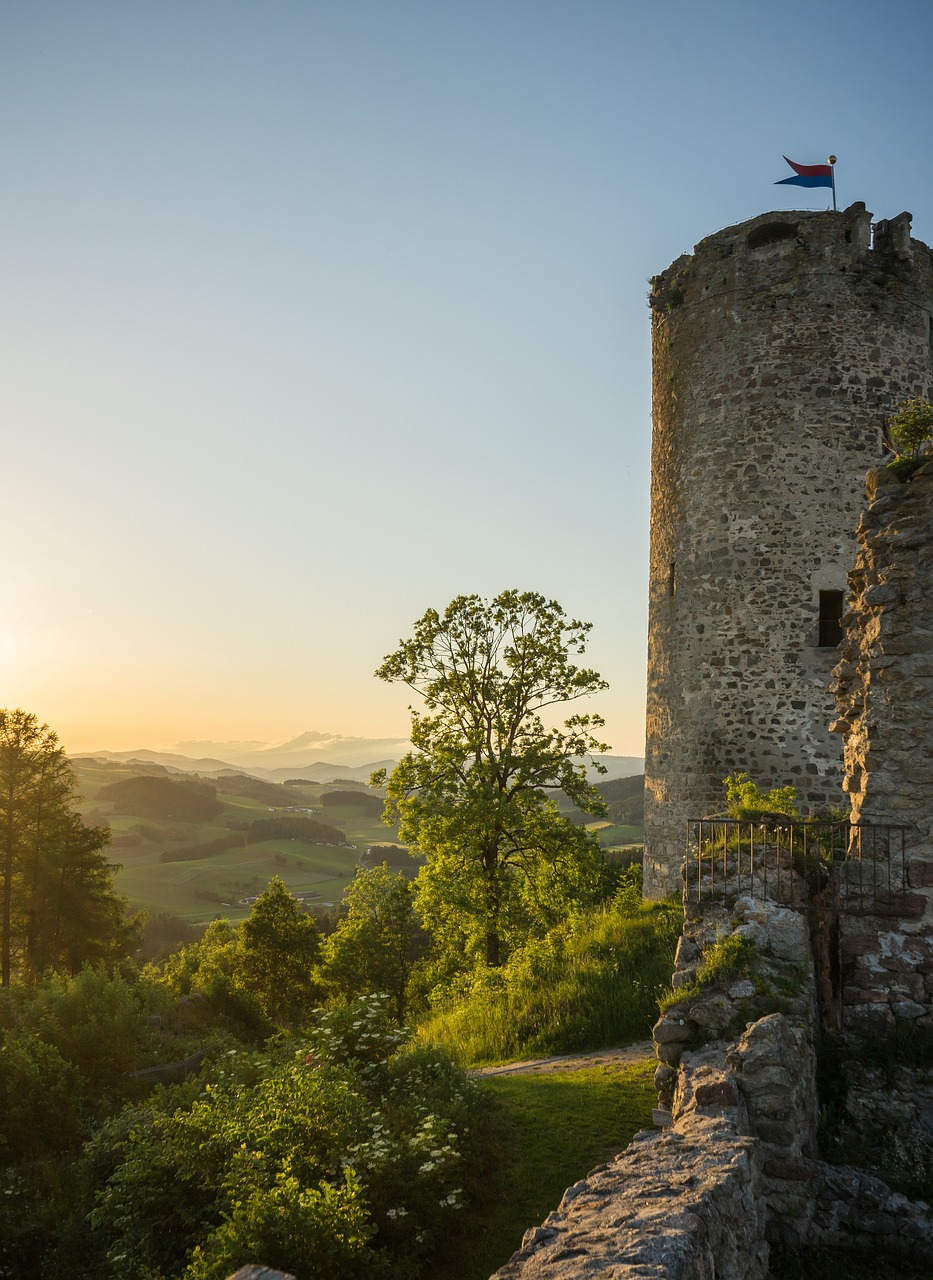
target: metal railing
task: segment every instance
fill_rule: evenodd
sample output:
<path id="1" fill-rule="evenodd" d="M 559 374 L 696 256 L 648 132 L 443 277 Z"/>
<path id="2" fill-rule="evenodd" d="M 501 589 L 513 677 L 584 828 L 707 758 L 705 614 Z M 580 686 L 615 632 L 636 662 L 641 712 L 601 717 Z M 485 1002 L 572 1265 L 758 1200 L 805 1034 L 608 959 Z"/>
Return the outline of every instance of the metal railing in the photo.
<path id="1" fill-rule="evenodd" d="M 690 819 L 687 824 L 687 849 L 683 872 L 685 902 L 699 902 L 712 899 L 732 900 L 743 895 L 760 896 L 801 908 L 831 886 L 840 911 L 897 913 L 907 894 L 906 825 L 792 819 L 776 814 L 754 821 L 718 818 Z"/>

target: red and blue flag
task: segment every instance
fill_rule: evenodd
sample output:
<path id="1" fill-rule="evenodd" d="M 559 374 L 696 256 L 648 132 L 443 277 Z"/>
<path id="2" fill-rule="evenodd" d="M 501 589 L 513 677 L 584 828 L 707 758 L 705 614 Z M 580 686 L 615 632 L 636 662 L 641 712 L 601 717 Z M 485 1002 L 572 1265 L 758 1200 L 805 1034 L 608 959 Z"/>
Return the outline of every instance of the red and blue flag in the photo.
<path id="1" fill-rule="evenodd" d="M 817 188 L 821 187 L 834 188 L 832 165 L 828 163 L 815 165 L 801 165 L 792 161 L 784 155 L 785 160 L 794 171 L 794 176 L 780 180 L 773 185 L 794 185 L 809 188 Z"/>

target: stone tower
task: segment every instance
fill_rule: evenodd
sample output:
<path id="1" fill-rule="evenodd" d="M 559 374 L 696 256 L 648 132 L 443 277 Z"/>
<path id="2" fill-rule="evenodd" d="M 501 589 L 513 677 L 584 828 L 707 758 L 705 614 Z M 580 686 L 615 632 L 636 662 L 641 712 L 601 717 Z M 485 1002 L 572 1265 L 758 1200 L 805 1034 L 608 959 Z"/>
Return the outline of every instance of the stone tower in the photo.
<path id="1" fill-rule="evenodd" d="M 646 766 L 645 889 L 653 897 L 675 886 L 685 846 L 686 819 L 723 810 L 723 778 L 743 769 L 762 787 L 794 784 L 802 811 L 843 806 L 841 745 L 828 731 L 834 704 L 827 687 L 836 660 L 847 573 L 855 559 L 855 527 L 863 500 L 865 471 L 880 458 L 884 420 L 899 400 L 932 392 L 933 253 L 910 236 L 910 214 L 873 225 L 860 202 L 841 213 L 773 212 L 714 234 L 652 281 L 653 427 Z"/>

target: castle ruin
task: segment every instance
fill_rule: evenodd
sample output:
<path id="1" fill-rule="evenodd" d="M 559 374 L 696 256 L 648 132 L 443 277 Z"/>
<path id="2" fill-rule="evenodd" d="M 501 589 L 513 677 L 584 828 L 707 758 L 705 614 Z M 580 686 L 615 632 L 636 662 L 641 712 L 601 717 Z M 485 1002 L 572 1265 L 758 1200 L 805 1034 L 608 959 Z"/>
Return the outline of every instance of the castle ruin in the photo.
<path id="1" fill-rule="evenodd" d="M 645 890 L 658 897 L 676 888 L 688 820 L 722 809 L 724 777 L 743 769 L 763 788 L 793 784 L 803 813 L 844 806 L 842 749 L 829 730 L 834 708 L 829 686 L 841 636 L 847 574 L 854 564 L 865 473 L 880 459 L 885 418 L 903 398 L 930 394 L 933 381 L 933 253 L 911 237 L 909 213 L 875 225 L 861 202 L 840 213 L 774 212 L 709 236 L 652 281 L 653 423 L 645 819 Z"/>
<path id="2" fill-rule="evenodd" d="M 728 839 L 695 837 L 684 889 L 685 918 L 669 999 L 654 1029 L 658 1125 L 572 1187 L 492 1280 L 655 1276 L 662 1280 L 768 1280 L 773 1248 L 837 1250 L 839 1276 L 853 1253 L 933 1264 L 933 1222 L 928 1198 L 913 1201 L 879 1177 L 933 1168 L 933 449 L 927 448 L 908 469 L 877 466 L 884 420 L 901 399 L 931 393 L 931 250 L 909 238 L 909 214 L 873 227 L 862 205 L 838 214 L 770 214 L 717 234 L 653 282 L 655 394 L 645 884 L 657 896 L 679 881 L 687 821 L 722 806 L 722 777 L 742 768 L 764 787 L 794 782 L 804 806 L 848 808 L 844 846 L 793 844 L 793 824 L 748 822 Z M 835 1119 L 820 1141 L 817 1057 L 829 1044 Z M 831 1161 L 853 1150 L 871 1152 L 873 1171 Z M 736 969 L 721 961 L 726 952 L 744 958 Z"/>

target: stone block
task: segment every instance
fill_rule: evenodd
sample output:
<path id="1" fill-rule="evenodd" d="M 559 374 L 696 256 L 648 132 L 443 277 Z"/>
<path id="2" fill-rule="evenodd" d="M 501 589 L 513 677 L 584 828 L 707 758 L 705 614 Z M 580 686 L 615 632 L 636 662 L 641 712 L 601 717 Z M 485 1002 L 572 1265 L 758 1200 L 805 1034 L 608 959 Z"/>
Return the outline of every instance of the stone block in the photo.
<path id="1" fill-rule="evenodd" d="M 695 942 L 685 934 L 682 934 L 678 942 L 675 957 L 675 964 L 677 968 L 684 968 L 698 959 L 699 955 L 699 949 Z"/>
<path id="2" fill-rule="evenodd" d="M 715 1031 L 725 1028 L 731 1020 L 734 1014 L 732 1003 L 725 994 L 717 993 L 697 1000 L 690 1006 L 690 1018 L 695 1025 L 707 1031 Z"/>
<path id="3" fill-rule="evenodd" d="M 774 912 L 767 924 L 767 945 L 778 958 L 790 961 L 796 961 L 809 957 L 809 937 L 805 918 L 800 913 L 783 908 Z"/>
<path id="4" fill-rule="evenodd" d="M 865 956 L 877 947 L 877 935 L 863 932 L 842 939 L 840 945 L 841 956 L 844 960 L 848 960 Z"/>
<path id="5" fill-rule="evenodd" d="M 923 1005 L 909 999 L 902 999 L 891 1003 L 891 1009 L 896 1018 L 906 1021 L 911 1021 L 926 1015 L 930 1011 Z"/>
<path id="6" fill-rule="evenodd" d="M 695 1032 L 695 1025 L 685 1018 L 662 1015 L 651 1031 L 656 1045 L 678 1044 L 682 1045 L 689 1040 Z"/>
<path id="7" fill-rule="evenodd" d="M 230 1276 L 228 1280 L 296 1280 L 292 1273 L 286 1273 L 259 1265 L 251 1264 L 241 1268 Z"/>
<path id="8" fill-rule="evenodd" d="M 747 999 L 753 997 L 756 991 L 755 984 L 749 979 L 743 979 L 731 985 L 728 989 L 728 996 L 733 1000 Z"/>
<path id="9" fill-rule="evenodd" d="M 685 1046 L 682 1042 L 675 1042 L 673 1043 L 661 1043 L 656 1045 L 656 1055 L 661 1063 L 675 1068 L 679 1062 Z"/>
<path id="10" fill-rule="evenodd" d="M 675 1078 L 676 1073 L 668 1064 L 660 1063 L 656 1069 L 654 1075 L 654 1086 L 657 1091 L 667 1087 Z"/>
<path id="11" fill-rule="evenodd" d="M 738 1092 L 734 1082 L 727 1075 L 719 1079 L 697 1085 L 694 1092 L 694 1098 L 698 1107 L 712 1107 L 729 1108 L 738 1105 Z"/>
<path id="12" fill-rule="evenodd" d="M 766 1176 L 777 1179 L 804 1182 L 812 1182 L 817 1175 L 818 1169 L 816 1162 L 805 1158 L 795 1159 L 784 1159 L 769 1157 L 763 1161 L 763 1171 Z"/>
<path id="13" fill-rule="evenodd" d="M 910 861 L 908 868 L 908 880 L 911 887 L 916 889 L 921 888 L 927 888 L 933 886 L 933 861 L 915 858 Z"/>
<path id="14" fill-rule="evenodd" d="M 755 1133 L 765 1143 L 790 1150 L 793 1149 L 798 1136 L 795 1126 L 788 1121 L 768 1119 L 758 1119 L 754 1124 Z"/>

